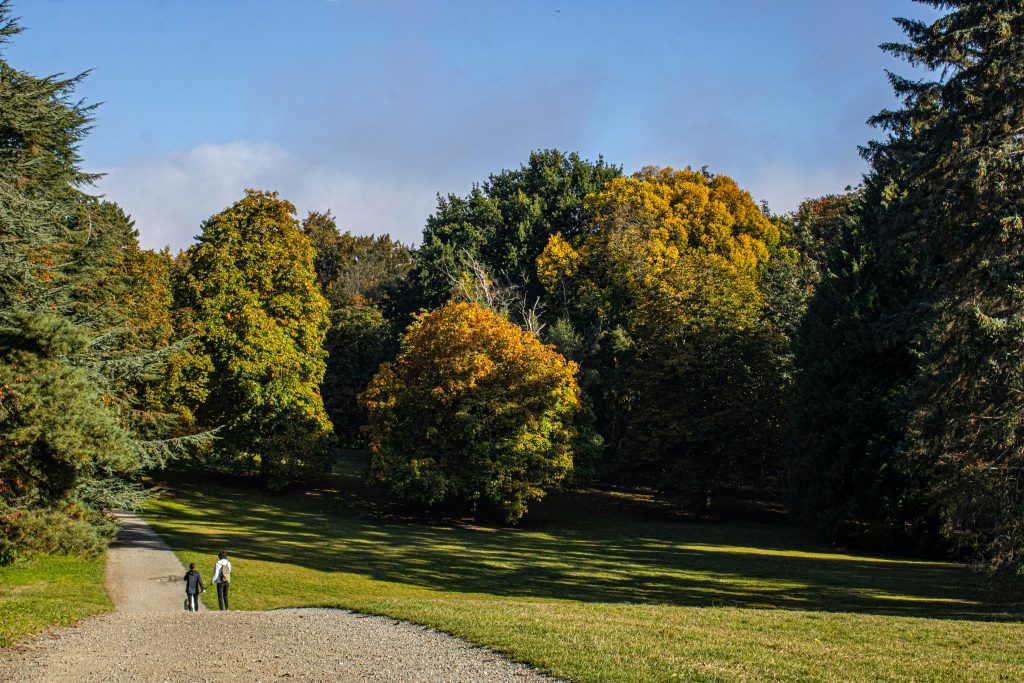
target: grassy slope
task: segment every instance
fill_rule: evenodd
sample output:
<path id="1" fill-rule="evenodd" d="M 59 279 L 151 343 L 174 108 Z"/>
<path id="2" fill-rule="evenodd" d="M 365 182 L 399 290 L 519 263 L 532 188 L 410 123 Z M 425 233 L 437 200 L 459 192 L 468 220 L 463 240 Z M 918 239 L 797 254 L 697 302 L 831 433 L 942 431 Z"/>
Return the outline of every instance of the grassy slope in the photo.
<path id="1" fill-rule="evenodd" d="M 1024 680 L 1022 605 L 986 593 L 980 579 L 959 565 L 844 554 L 810 547 L 787 527 L 685 523 L 644 515 L 607 493 L 573 497 L 555 520 L 518 530 L 467 527 L 450 523 L 421 524 L 401 519 L 362 495 L 358 481 L 351 475 L 340 477 L 336 488 L 307 493 L 274 496 L 237 486 L 180 486 L 173 496 L 154 503 L 146 516 L 186 562 L 195 561 L 208 579 L 217 549 L 230 549 L 234 566 L 233 608 L 266 609 L 293 606 L 337 606 L 410 620 L 460 635 L 575 681 L 766 680 Z"/>
<path id="2" fill-rule="evenodd" d="M 40 558 L 0 568 L 0 647 L 9 646 L 22 637 L 35 633 L 52 624 L 66 626 L 86 617 L 110 610 L 112 606 L 104 587 L 104 557 L 85 559 L 74 557 L 53 556 Z"/>

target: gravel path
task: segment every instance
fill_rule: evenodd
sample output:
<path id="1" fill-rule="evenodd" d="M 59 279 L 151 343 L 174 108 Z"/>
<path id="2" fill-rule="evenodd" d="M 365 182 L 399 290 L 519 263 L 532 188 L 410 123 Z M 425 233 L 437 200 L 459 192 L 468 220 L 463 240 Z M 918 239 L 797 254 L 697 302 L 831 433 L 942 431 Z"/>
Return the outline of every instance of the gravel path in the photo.
<path id="1" fill-rule="evenodd" d="M 489 651 L 456 638 L 408 623 L 333 609 L 294 609 L 263 612 L 220 612 L 190 613 L 183 611 L 183 568 L 161 539 L 139 517 L 123 515 L 124 530 L 110 551 L 107 568 L 107 587 L 118 611 L 87 620 L 74 629 L 55 629 L 19 647 L 0 652 L 0 681 L 35 682 L 136 682 L 307 681 L 312 682 L 537 683 L 554 681 L 518 664 L 510 662 Z M 244 577 L 236 576 L 232 590 L 244 590 Z"/>

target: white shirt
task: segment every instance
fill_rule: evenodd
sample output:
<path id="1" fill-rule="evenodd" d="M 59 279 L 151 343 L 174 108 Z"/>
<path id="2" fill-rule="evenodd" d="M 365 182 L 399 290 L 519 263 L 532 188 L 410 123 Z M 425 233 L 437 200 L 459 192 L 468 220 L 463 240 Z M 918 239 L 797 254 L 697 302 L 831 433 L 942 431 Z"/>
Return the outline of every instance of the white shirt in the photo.
<path id="1" fill-rule="evenodd" d="M 221 559 L 216 563 L 212 581 L 213 583 L 217 583 L 221 576 L 222 570 L 226 565 L 229 576 L 231 572 L 231 565 L 230 561 L 226 559 Z"/>

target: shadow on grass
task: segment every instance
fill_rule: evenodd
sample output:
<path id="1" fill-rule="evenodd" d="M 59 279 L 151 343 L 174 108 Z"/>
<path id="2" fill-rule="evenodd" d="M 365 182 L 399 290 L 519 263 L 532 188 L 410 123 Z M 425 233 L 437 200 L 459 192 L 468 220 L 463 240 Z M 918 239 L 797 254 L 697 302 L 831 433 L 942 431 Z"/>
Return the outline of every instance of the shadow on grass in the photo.
<path id="1" fill-rule="evenodd" d="M 978 575 L 957 564 L 842 554 L 808 545 L 786 526 L 684 522 L 653 518 L 616 505 L 615 499 L 596 491 L 562 497 L 558 517 L 526 529 L 470 527 L 449 521 L 427 523 L 404 519 L 366 493 L 358 475 L 350 466 L 327 485 L 314 491 L 274 495 L 237 483 L 198 484 L 196 475 L 167 483 L 185 509 L 157 507 L 148 516 L 172 547 L 210 554 L 227 547 L 239 558 L 286 563 L 327 572 L 348 572 L 374 579 L 443 591 L 515 597 L 701 606 L 725 606 L 864 613 L 920 617 L 1021 621 L 1024 615 L 1019 596 L 995 595 Z"/>

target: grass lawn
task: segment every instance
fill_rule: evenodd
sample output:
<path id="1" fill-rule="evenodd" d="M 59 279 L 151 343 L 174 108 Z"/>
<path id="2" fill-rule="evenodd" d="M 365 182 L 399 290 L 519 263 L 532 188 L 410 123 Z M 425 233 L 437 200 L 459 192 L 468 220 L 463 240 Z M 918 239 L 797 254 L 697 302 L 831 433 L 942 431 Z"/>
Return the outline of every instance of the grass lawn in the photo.
<path id="1" fill-rule="evenodd" d="M 22 637 L 33 634 L 52 624 L 65 626 L 73 624 L 80 619 L 110 610 L 112 606 L 104 588 L 104 557 L 86 559 L 75 557 L 51 556 L 0 567 L 0 647 L 10 646 Z"/>
<path id="2" fill-rule="evenodd" d="M 178 481 L 169 495 L 152 503 L 146 516 L 186 563 L 195 561 L 208 580 L 218 549 L 229 549 L 233 564 L 232 606 L 240 610 L 302 606 L 337 606 L 426 624 L 488 646 L 554 674 L 578 682 L 644 681 L 857 680 L 953 681 L 1024 680 L 1024 610 L 1018 598 L 988 593 L 981 578 L 961 565 L 836 552 L 811 546 L 787 525 L 683 523 L 625 496 L 595 492 L 572 495 L 549 505 L 523 529 L 477 527 L 447 520 L 428 523 L 409 521 L 366 494 L 354 468 L 347 468 L 330 487 L 310 492 L 274 495 L 238 484 Z M 206 603 L 216 608 L 216 596 L 209 590 Z"/>

